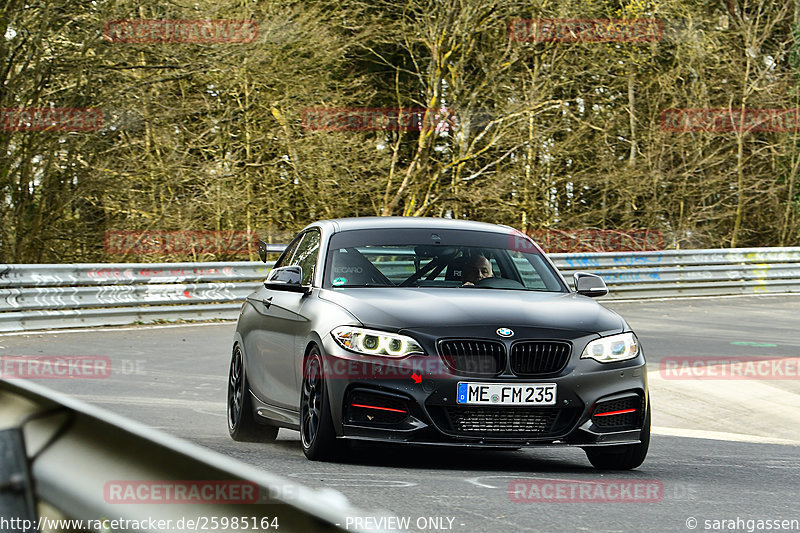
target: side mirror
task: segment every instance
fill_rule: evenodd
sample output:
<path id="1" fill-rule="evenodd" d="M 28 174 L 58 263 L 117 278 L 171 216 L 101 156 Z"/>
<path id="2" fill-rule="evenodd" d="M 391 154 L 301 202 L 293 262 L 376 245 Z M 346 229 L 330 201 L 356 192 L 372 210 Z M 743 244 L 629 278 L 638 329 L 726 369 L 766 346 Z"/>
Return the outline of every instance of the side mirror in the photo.
<path id="1" fill-rule="evenodd" d="M 576 272 L 573 276 L 573 282 L 576 292 L 579 294 L 590 297 L 599 297 L 608 294 L 608 289 L 604 281 L 601 277 L 594 274 L 582 272 Z"/>
<path id="2" fill-rule="evenodd" d="M 267 261 L 267 246 L 268 246 L 266 242 L 262 240 L 258 240 L 258 254 L 261 261 L 266 263 Z"/>
<path id="3" fill-rule="evenodd" d="M 270 272 L 267 279 L 264 284 L 267 289 L 280 290 L 292 292 L 305 293 L 309 292 L 309 287 L 302 286 L 302 268 L 299 266 L 288 266 L 274 269 Z"/>

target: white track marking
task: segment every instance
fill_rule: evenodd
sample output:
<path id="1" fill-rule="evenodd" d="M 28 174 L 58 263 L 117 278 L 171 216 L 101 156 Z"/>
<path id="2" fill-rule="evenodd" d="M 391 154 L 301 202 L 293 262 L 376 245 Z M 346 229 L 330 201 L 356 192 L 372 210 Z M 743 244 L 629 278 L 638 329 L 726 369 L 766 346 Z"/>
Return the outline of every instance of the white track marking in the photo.
<path id="1" fill-rule="evenodd" d="M 789 445 L 800 446 L 800 441 L 767 437 L 752 435 L 724 432 L 678 428 L 652 427 L 652 434 L 689 438 L 705 439 L 751 443 Z"/>
<path id="2" fill-rule="evenodd" d="M 75 399 L 94 404 L 138 405 L 143 406 L 161 407 L 165 406 L 189 409 L 193 410 L 200 409 L 209 409 L 214 410 L 225 409 L 225 401 L 223 400 L 216 402 L 200 400 L 165 398 L 127 397 L 123 397 L 112 395 L 105 396 L 101 395 L 89 395 L 78 394 L 69 396 Z"/>
<path id="3" fill-rule="evenodd" d="M 800 379 L 773 380 L 733 379 L 664 379 L 658 370 L 650 370 L 648 376 L 652 407 L 654 434 L 742 442 L 800 445 Z"/>

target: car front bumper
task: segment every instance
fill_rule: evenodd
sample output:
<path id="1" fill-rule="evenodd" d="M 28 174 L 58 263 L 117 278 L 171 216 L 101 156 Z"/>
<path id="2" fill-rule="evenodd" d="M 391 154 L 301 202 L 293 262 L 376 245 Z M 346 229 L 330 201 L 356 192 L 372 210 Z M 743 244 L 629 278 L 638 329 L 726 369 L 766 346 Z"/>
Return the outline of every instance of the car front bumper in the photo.
<path id="1" fill-rule="evenodd" d="M 574 356 L 575 348 L 582 349 L 595 335 L 572 339 L 573 353 L 567 366 L 560 373 L 535 378 L 506 375 L 483 377 L 460 375 L 441 363 L 439 355 L 410 356 L 400 360 L 363 356 L 346 351 L 329 338 L 324 341 L 326 384 L 337 436 L 344 439 L 412 444 L 495 448 L 555 446 L 595 447 L 638 443 L 648 404 L 646 363 L 642 352 L 637 358 L 618 363 L 604 364 Z M 537 406 L 461 405 L 456 402 L 456 389 L 459 381 L 512 384 L 556 383 L 557 391 L 555 406 Z M 624 412 L 632 409 L 636 411 L 609 416 L 603 412 Z"/>

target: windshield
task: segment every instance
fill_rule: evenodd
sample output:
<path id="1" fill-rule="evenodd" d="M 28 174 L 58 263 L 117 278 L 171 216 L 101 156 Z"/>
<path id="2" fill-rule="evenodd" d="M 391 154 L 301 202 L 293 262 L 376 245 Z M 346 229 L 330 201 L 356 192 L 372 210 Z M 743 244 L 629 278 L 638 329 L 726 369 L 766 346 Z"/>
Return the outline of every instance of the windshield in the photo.
<path id="1" fill-rule="evenodd" d="M 360 287 L 424 287 L 478 289 L 508 289 L 562 292 L 568 291 L 560 278 L 536 248 L 531 245 L 520 246 L 519 236 L 476 231 L 454 230 L 365 230 L 349 231 L 336 234 L 330 239 L 325 270 L 324 288 L 337 289 Z"/>

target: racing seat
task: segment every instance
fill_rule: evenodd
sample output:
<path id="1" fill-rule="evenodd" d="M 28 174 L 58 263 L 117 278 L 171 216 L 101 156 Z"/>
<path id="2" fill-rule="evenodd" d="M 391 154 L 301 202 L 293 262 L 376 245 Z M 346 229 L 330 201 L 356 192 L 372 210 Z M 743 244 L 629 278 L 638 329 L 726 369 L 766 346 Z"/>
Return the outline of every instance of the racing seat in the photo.
<path id="1" fill-rule="evenodd" d="M 450 261 L 445 272 L 445 281 L 458 281 L 459 283 L 463 282 L 462 277 L 462 272 L 467 258 L 463 256 L 454 258 Z"/>
<path id="2" fill-rule="evenodd" d="M 334 286 L 341 285 L 366 285 L 374 282 L 373 277 L 369 273 L 373 266 L 366 261 L 358 254 L 342 249 L 338 249 L 333 253 L 332 264 L 331 281 Z M 334 280 L 342 280 L 343 278 L 344 282 L 333 283 Z"/>

